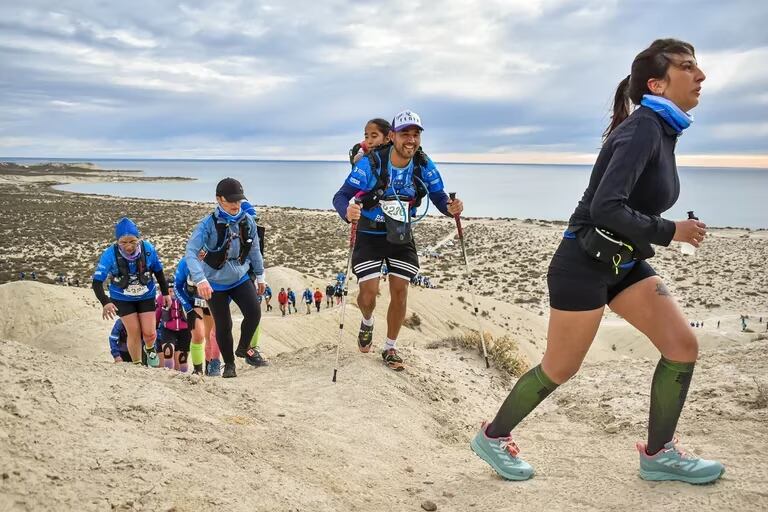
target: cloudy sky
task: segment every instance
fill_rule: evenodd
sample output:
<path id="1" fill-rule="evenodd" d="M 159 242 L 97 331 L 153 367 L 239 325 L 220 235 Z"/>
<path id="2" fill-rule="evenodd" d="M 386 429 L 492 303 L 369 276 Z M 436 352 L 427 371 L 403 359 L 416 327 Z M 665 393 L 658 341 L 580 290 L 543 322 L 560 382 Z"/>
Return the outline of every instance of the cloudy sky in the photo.
<path id="1" fill-rule="evenodd" d="M 0 3 L 0 157 L 98 157 L 340 159 L 360 137 L 366 120 L 408 108 L 420 113 L 426 126 L 423 143 L 428 152 L 446 159 L 516 161 L 577 161 L 597 152 L 615 86 L 628 73 L 633 57 L 656 37 L 677 37 L 694 43 L 701 67 L 707 74 L 694 125 L 681 139 L 677 152 L 688 156 L 713 155 L 732 162 L 768 154 L 768 3 L 763 0 L 620 1 L 598 0 L 302 1 L 148 1 L 29 0 Z"/>

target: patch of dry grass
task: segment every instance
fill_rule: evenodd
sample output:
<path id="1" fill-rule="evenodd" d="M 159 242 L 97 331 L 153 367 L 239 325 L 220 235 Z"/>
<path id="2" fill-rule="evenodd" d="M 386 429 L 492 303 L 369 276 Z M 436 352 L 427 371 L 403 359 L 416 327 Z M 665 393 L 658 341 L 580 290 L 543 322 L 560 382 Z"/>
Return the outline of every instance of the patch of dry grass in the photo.
<path id="1" fill-rule="evenodd" d="M 508 375 L 518 377 L 528 371 L 530 365 L 524 356 L 520 353 L 517 342 L 512 339 L 508 334 L 495 339 L 490 332 L 485 331 L 486 348 L 490 362 L 496 367 Z M 427 348 L 436 348 L 440 345 L 472 350 L 477 350 L 480 355 L 483 351 L 479 331 L 475 330 L 446 338 L 440 341 L 431 343 Z"/>

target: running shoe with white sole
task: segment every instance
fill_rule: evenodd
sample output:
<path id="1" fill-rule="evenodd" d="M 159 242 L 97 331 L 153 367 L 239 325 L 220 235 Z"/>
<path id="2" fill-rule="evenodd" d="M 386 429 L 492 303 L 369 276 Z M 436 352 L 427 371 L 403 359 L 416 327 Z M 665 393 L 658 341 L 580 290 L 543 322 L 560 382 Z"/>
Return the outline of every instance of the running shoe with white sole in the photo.
<path id="1" fill-rule="evenodd" d="M 143 349 L 146 357 L 147 366 L 154 368 L 159 367 L 160 360 L 158 355 L 154 347 L 155 346 L 150 347 L 145 345 Z"/>
<path id="2" fill-rule="evenodd" d="M 663 449 L 653 455 L 647 455 L 646 450 L 646 444 L 638 442 L 636 446 L 640 455 L 640 475 L 643 479 L 653 481 L 676 480 L 694 484 L 704 484 L 713 482 L 721 477 L 725 470 L 723 464 L 717 461 L 698 458 L 683 451 L 677 444 L 677 438 L 664 445 Z"/>
<path id="3" fill-rule="evenodd" d="M 532 466 L 518 456 L 519 448 L 510 436 L 497 438 L 487 437 L 486 431 L 489 423 L 483 422 L 481 429 L 472 440 L 470 444 L 472 451 L 479 457 L 486 462 L 496 471 L 498 475 L 507 480 L 520 481 L 530 479 L 534 472 Z"/>

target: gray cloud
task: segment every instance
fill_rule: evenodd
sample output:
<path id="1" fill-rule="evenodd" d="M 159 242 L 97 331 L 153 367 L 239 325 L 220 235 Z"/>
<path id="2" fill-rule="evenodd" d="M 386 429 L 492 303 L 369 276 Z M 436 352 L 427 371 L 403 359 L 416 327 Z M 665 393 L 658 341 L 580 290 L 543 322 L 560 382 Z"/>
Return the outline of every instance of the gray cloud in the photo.
<path id="1" fill-rule="evenodd" d="M 614 87 L 628 71 L 633 56 L 656 37 L 676 36 L 693 42 L 708 77 L 693 129 L 681 141 L 680 150 L 690 153 L 768 153 L 765 122 L 768 117 L 768 39 L 762 22 L 768 18 L 768 4 L 758 0 L 723 3 L 712 0 L 665 2 L 539 0 L 470 2 L 453 0 L 437 3 L 340 1 L 316 2 L 188 1 L 174 4 L 146 1 L 115 3 L 75 0 L 66 3 L 32 0 L 20 7 L 0 6 L 0 154 L 8 156 L 162 156 L 301 157 L 311 155 L 342 155 L 360 136 L 364 120 L 408 107 L 420 112 L 426 124 L 425 145 L 431 152 L 470 153 L 533 151 L 594 152 L 599 145 Z"/>

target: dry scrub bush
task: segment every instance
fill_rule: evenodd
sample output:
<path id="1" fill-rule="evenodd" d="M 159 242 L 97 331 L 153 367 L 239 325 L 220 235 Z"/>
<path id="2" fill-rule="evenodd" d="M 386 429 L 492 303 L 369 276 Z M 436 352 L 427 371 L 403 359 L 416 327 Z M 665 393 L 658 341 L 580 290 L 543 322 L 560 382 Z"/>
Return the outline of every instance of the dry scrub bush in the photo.
<path id="1" fill-rule="evenodd" d="M 518 377 L 525 373 L 529 369 L 529 365 L 525 357 L 520 354 L 517 343 L 508 335 L 494 339 L 491 333 L 486 331 L 485 335 L 486 347 L 489 358 L 497 368 L 512 376 Z M 482 355 L 482 347 L 479 332 L 474 330 L 467 333 L 446 338 L 442 340 L 442 345 L 476 350 Z M 436 348 L 433 343 L 429 348 Z"/>

